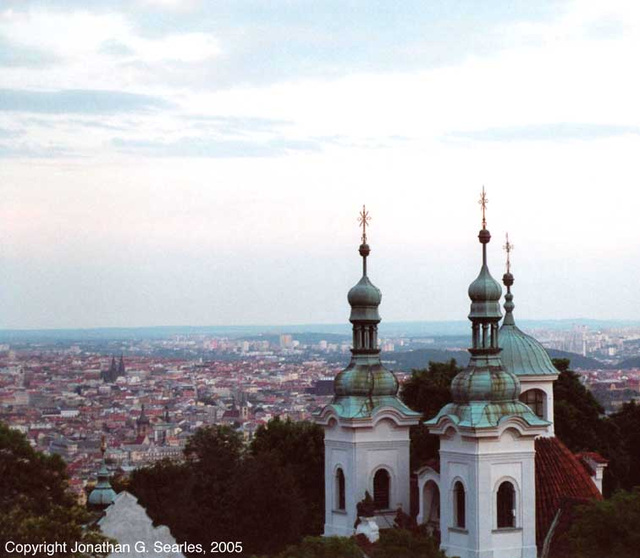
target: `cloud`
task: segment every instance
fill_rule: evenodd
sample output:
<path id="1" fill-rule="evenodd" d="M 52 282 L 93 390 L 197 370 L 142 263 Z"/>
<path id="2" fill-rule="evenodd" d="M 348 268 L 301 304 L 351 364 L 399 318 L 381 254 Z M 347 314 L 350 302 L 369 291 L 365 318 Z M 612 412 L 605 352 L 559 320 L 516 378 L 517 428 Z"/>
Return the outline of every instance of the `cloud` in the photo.
<path id="1" fill-rule="evenodd" d="M 8 40 L 0 35 L 0 67 L 9 67 L 16 68 L 20 67 L 33 68 L 38 68 L 50 65 L 59 60 L 55 55 L 42 49 L 24 46 Z"/>
<path id="2" fill-rule="evenodd" d="M 294 151 L 320 151 L 322 142 L 311 140 L 302 140 L 275 138 L 263 141 L 255 140 L 226 140 L 218 138 L 204 137 L 184 137 L 173 141 L 132 140 L 121 138 L 114 138 L 111 143 L 118 151 L 156 157 L 184 157 L 209 158 L 279 157 Z"/>
<path id="3" fill-rule="evenodd" d="M 452 132 L 446 136 L 447 138 L 462 139 L 468 139 L 478 141 L 508 142 L 513 141 L 588 141 L 626 135 L 640 135 L 640 127 L 636 126 L 591 124 L 577 123 L 557 123 L 549 124 L 504 127 L 502 128 L 489 128 L 481 130 Z"/>
<path id="4" fill-rule="evenodd" d="M 162 98 L 119 91 L 91 90 L 36 91 L 30 90 L 0 89 L 0 111 L 60 114 L 104 114 L 142 112 L 171 108 L 172 104 Z"/>
<path id="5" fill-rule="evenodd" d="M 41 145 L 34 145 L 27 143 L 12 144 L 0 143 L 0 159 L 19 158 L 28 158 L 51 159 L 74 155 L 63 147 L 58 145 L 51 145 L 47 146 Z"/>

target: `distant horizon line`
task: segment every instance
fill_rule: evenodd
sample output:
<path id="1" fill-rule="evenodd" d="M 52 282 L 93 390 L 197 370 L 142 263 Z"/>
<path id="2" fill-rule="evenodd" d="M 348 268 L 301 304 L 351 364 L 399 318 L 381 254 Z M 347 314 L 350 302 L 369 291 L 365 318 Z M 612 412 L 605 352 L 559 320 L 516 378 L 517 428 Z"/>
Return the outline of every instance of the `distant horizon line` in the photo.
<path id="1" fill-rule="evenodd" d="M 106 326 L 78 326 L 56 327 L 0 327 L 0 333 L 59 332 L 77 331 L 134 330 L 190 329 L 257 329 L 264 328 L 272 330 L 287 328 L 311 328 L 315 327 L 326 328 L 350 328 L 350 322 L 317 322 L 272 324 L 222 324 L 196 325 L 176 324 L 154 325 Z M 585 325 L 596 324 L 640 325 L 640 319 L 622 318 L 618 319 L 608 318 L 604 319 L 584 318 L 520 318 L 517 323 L 544 323 Z M 423 325 L 435 326 L 442 325 L 452 325 L 469 324 L 469 320 L 463 319 L 457 320 L 409 320 L 387 321 L 381 322 L 380 327 L 410 325 L 416 326 Z"/>

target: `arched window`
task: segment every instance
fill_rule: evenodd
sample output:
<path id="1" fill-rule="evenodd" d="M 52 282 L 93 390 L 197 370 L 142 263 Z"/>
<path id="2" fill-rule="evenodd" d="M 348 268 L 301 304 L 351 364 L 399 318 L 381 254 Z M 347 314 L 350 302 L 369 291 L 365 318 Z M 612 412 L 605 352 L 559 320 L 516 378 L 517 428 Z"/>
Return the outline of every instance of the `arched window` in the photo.
<path id="1" fill-rule="evenodd" d="M 345 477 L 342 469 L 338 468 L 336 472 L 336 494 L 337 510 L 344 510 L 346 506 L 345 505 Z"/>
<path id="2" fill-rule="evenodd" d="M 521 394 L 520 399 L 522 402 L 529 406 L 534 413 L 541 419 L 545 419 L 544 412 L 545 403 L 546 395 L 543 390 L 537 389 L 531 389 Z"/>
<path id="3" fill-rule="evenodd" d="M 423 502 L 424 508 L 423 512 L 424 522 L 432 525 L 439 529 L 440 515 L 440 494 L 438 486 L 433 480 L 429 480 L 425 485 L 423 489 Z"/>
<path id="4" fill-rule="evenodd" d="M 460 481 L 457 481 L 454 486 L 454 516 L 455 526 L 462 529 L 466 528 L 466 498 L 464 486 Z"/>
<path id="5" fill-rule="evenodd" d="M 384 469 L 380 469 L 375 474 L 373 482 L 374 496 L 373 498 L 376 509 L 389 509 L 390 505 L 390 477 L 388 472 Z"/>
<path id="6" fill-rule="evenodd" d="M 497 528 L 504 528 L 515 527 L 515 490 L 511 482 L 505 481 L 499 487 L 497 493 Z"/>

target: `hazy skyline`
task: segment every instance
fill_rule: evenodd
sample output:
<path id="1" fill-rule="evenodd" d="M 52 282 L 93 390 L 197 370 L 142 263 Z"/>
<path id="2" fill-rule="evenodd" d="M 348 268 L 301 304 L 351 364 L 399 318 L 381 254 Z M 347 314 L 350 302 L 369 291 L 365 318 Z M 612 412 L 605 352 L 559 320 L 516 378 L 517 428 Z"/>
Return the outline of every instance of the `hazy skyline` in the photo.
<path id="1" fill-rule="evenodd" d="M 484 183 L 488 193 L 489 265 L 496 280 L 504 274 L 504 235 L 507 230 L 516 248 L 512 256 L 516 318 L 638 319 L 640 315 L 640 236 L 638 232 L 640 120 L 637 54 L 640 50 L 640 6 L 623 0 L 530 2 L 418 1 L 131 0 L 85 1 L 4 0 L 0 6 L 0 328 L 335 323 L 348 319 L 347 290 L 360 278 L 358 212 L 364 202 L 371 213 L 369 276 L 383 292 L 383 321 L 463 320 L 469 311 L 467 289 L 480 267 L 478 196 Z"/>

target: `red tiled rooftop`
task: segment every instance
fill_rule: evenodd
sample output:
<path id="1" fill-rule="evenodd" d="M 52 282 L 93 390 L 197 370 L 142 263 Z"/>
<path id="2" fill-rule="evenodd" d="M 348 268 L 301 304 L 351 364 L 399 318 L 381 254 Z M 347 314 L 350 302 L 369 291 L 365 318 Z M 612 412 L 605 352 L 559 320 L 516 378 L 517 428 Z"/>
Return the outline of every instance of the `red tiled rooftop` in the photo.
<path id="1" fill-rule="evenodd" d="M 557 437 L 541 437 L 535 440 L 536 455 L 535 460 L 536 495 L 536 536 L 538 548 L 541 549 L 545 538 L 558 509 L 565 507 L 567 502 L 585 502 L 593 499 L 601 500 L 602 496 L 589 475 L 578 459 Z"/>

